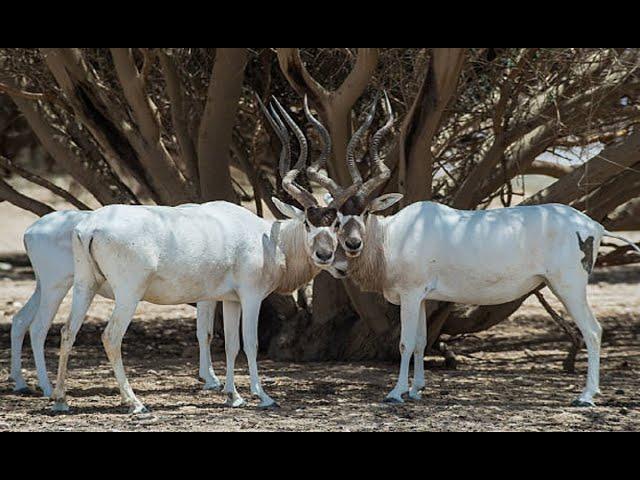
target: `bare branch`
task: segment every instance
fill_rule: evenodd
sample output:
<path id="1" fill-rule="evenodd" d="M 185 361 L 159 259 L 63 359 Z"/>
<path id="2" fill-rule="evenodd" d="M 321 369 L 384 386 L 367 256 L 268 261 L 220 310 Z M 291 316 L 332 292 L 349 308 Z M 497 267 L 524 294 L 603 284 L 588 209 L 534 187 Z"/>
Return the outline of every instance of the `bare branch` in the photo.
<path id="1" fill-rule="evenodd" d="M 295 91 L 303 98 L 306 93 L 313 104 L 324 109 L 328 101 L 330 93 L 319 83 L 312 77 L 304 65 L 298 48 L 277 48 L 277 54 L 279 63 L 281 70 Z"/>
<path id="2" fill-rule="evenodd" d="M 16 190 L 10 185 L 0 178 L 0 200 L 6 200 L 20 208 L 31 212 L 39 216 L 43 216 L 56 210 L 43 203 L 22 194 Z"/>
<path id="3" fill-rule="evenodd" d="M 47 189 L 56 195 L 62 198 L 81 210 L 91 210 L 91 208 L 63 189 L 43 178 L 17 165 L 7 157 L 0 155 L 0 165 L 9 170 L 17 174 L 31 182 Z"/>
<path id="4" fill-rule="evenodd" d="M 535 174 L 549 176 L 557 179 L 572 172 L 573 168 L 569 165 L 565 165 L 554 162 L 541 160 L 534 160 L 531 164 L 525 171 L 528 174 Z"/>
<path id="5" fill-rule="evenodd" d="M 344 81 L 336 91 L 328 91 L 313 78 L 304 65 L 300 56 L 299 49 L 278 48 L 278 58 L 281 70 L 294 90 L 302 97 L 306 95 L 317 110 L 324 123 L 328 125 L 333 147 L 333 155 L 327 166 L 330 175 L 341 185 L 347 185 L 351 183 L 351 177 L 344 161 L 346 157 L 346 149 L 351 133 L 351 111 L 356 101 L 362 94 L 369 82 L 377 65 L 378 57 L 378 49 L 359 48 L 354 67 Z"/>
<path id="6" fill-rule="evenodd" d="M 162 49 L 158 49 L 157 53 L 166 83 L 167 87 L 167 92 L 171 105 L 171 116 L 176 135 L 185 167 L 187 176 L 197 182 L 198 180 L 198 170 L 197 155 L 194 142 L 189 132 L 189 128 L 185 108 L 182 83 L 176 67 L 172 57 Z"/>
<path id="7" fill-rule="evenodd" d="M 356 62 L 353 68 L 347 77 L 337 90 L 332 95 L 331 102 L 335 104 L 341 104 L 344 109 L 348 108 L 350 110 L 366 88 L 377 65 L 379 56 L 377 48 L 358 48 Z"/>
<path id="8" fill-rule="evenodd" d="M 102 205 L 118 203 L 138 203 L 137 199 L 125 185 L 110 171 L 106 169 L 95 170 L 85 160 L 78 157 L 70 148 L 59 141 L 58 136 L 49 122 L 36 107 L 32 101 L 17 97 L 11 97 L 23 114 L 33 131 L 40 141 L 45 149 L 55 160 L 66 171 L 77 181 L 93 194 Z"/>
<path id="9" fill-rule="evenodd" d="M 64 102 L 60 101 L 59 97 L 50 92 L 38 93 L 25 91 L 10 85 L 6 83 L 0 82 L 0 93 L 4 93 L 13 97 L 18 97 L 30 100 L 39 101 L 45 101 L 55 103 L 67 111 L 68 107 Z"/>
<path id="10" fill-rule="evenodd" d="M 432 192 L 432 177 L 433 155 L 431 151 L 432 140 L 440 124 L 444 112 L 455 92 L 465 59 L 465 49 L 451 48 L 452 49 L 438 48 L 433 50 L 424 80 L 402 125 L 399 138 L 399 187 L 401 192 L 406 192 L 403 202 L 407 204 L 431 198 Z"/>
<path id="11" fill-rule="evenodd" d="M 76 116 L 89 131 L 102 150 L 105 158 L 116 174 L 133 190 L 135 186 L 129 179 L 134 179 L 147 194 L 156 201 L 160 200 L 159 192 L 156 192 L 132 142 L 137 143 L 138 147 L 142 142 L 138 140 L 136 132 L 117 109 L 101 91 L 89 70 L 79 49 L 48 49 L 41 49 L 46 65 L 71 105 Z"/>
<path id="12" fill-rule="evenodd" d="M 621 143 L 611 145 L 607 147 L 588 161 L 576 168 L 569 174 L 561 178 L 548 187 L 525 200 L 522 204 L 531 204 L 552 203 L 556 202 L 567 203 L 596 189 L 611 177 L 628 169 L 640 160 L 640 129 L 624 139 Z"/>

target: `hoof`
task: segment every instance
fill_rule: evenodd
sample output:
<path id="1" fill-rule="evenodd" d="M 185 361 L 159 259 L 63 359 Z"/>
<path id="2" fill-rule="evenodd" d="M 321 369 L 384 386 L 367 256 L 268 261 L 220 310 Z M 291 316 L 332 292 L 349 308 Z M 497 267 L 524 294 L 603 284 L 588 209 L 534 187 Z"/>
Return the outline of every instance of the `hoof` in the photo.
<path id="1" fill-rule="evenodd" d="M 228 394 L 227 393 L 227 398 L 225 402 L 225 406 L 233 408 L 238 408 L 246 406 L 246 403 L 244 399 L 238 395 Z"/>
<path id="2" fill-rule="evenodd" d="M 149 413 L 149 410 L 143 405 L 133 405 L 135 406 L 131 406 L 129 410 L 129 414 L 136 415 Z"/>
<path id="3" fill-rule="evenodd" d="M 420 392 L 419 391 L 415 392 L 414 393 L 413 391 L 409 393 L 408 398 L 409 400 L 414 401 L 418 401 L 422 400 L 422 396 Z"/>
<path id="4" fill-rule="evenodd" d="M 587 401 L 579 399 L 575 399 L 571 404 L 572 407 L 579 407 L 583 408 L 588 407 L 595 407 L 595 403 L 591 401 Z"/>
<path id="5" fill-rule="evenodd" d="M 52 407 L 51 408 L 52 412 L 64 413 L 69 412 L 69 407 L 66 401 L 56 401 Z"/>
<path id="6" fill-rule="evenodd" d="M 393 396 L 387 396 L 383 401 L 384 403 L 393 404 L 403 404 L 404 402 L 405 401 L 401 398 L 400 398 Z"/>
<path id="7" fill-rule="evenodd" d="M 40 389 L 44 398 L 51 398 L 53 393 L 53 389 L 49 387 L 50 388 L 44 388 L 40 387 Z"/>
<path id="8" fill-rule="evenodd" d="M 264 410 L 276 410 L 281 408 L 279 404 L 272 400 L 269 402 L 261 402 L 258 406 L 259 409 Z"/>
<path id="9" fill-rule="evenodd" d="M 18 388 L 19 387 L 17 387 L 13 389 L 13 392 L 20 395 L 30 395 L 34 392 L 27 386 L 26 386 Z"/>

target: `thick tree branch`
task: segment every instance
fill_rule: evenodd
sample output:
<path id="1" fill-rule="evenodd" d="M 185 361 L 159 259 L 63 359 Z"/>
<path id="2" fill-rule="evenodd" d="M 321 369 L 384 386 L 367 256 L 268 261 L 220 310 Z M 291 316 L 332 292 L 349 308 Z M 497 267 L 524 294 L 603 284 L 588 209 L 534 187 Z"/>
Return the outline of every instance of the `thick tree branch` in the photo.
<path id="1" fill-rule="evenodd" d="M 197 184 L 199 189 L 197 155 L 194 141 L 190 134 L 187 119 L 183 91 L 184 89 L 177 69 L 172 57 L 162 49 L 158 49 L 157 53 L 166 83 L 168 96 L 171 104 L 171 116 L 187 176 Z"/>
<path id="2" fill-rule="evenodd" d="M 605 183 L 591 193 L 572 203 L 573 207 L 586 213 L 592 218 L 597 221 L 603 221 L 609 213 L 614 211 L 617 207 L 636 197 L 640 194 L 640 162 L 635 164 L 626 171 L 611 178 Z"/>
<path id="3" fill-rule="evenodd" d="M 127 48 L 112 48 L 111 52 L 117 75 L 127 101 L 132 110 L 138 128 L 144 140 L 143 144 L 138 147 L 141 161 L 144 163 L 154 190 L 158 192 L 164 203 L 173 204 L 185 203 L 195 199 L 189 193 L 189 186 L 167 150 L 161 137 L 161 126 L 158 109 L 144 90 L 144 83 L 134 61 L 131 49 Z"/>
<path id="4" fill-rule="evenodd" d="M 149 174 L 144 167 L 132 142 L 137 143 L 138 148 L 142 142 L 138 140 L 135 131 L 118 110 L 101 91 L 89 70 L 79 49 L 61 48 L 46 48 L 41 50 L 48 68 L 71 105 L 76 116 L 88 130 L 102 150 L 104 157 L 118 177 L 122 179 L 131 190 L 135 189 L 135 181 L 143 191 L 156 201 L 160 201 L 159 193 L 154 190 Z"/>
<path id="5" fill-rule="evenodd" d="M 603 221 L 603 225 L 610 231 L 619 231 L 640 230 L 640 198 L 636 198 L 619 207 L 613 212 Z"/>
<path id="6" fill-rule="evenodd" d="M 348 108 L 350 110 L 366 88 L 373 74 L 378 63 L 379 54 L 377 48 L 358 48 L 357 53 L 356 62 L 353 68 L 341 85 L 331 96 L 330 102 L 336 105 L 340 105 L 344 109 Z"/>
<path id="7" fill-rule="evenodd" d="M 640 160 L 640 129 L 618 143 L 605 147 L 601 152 L 583 164 L 577 167 L 569 174 L 561 178 L 548 187 L 525 200 L 522 204 L 537 204 L 558 202 L 563 203 L 568 203 L 595 190 L 612 177 L 628 169 Z"/>
<path id="8" fill-rule="evenodd" d="M 325 109 L 328 101 L 330 93 L 318 82 L 312 77 L 304 65 L 298 48 L 277 48 L 277 55 L 280 68 L 286 78 L 294 90 L 302 97 L 306 94 L 313 105 Z"/>
<path id="9" fill-rule="evenodd" d="M 557 179 L 570 173 L 573 169 L 571 166 L 549 161 L 539 160 L 534 160 L 531 164 L 525 171 L 525 173 L 549 176 Z"/>
<path id="10" fill-rule="evenodd" d="M 40 112 L 33 101 L 17 97 L 11 98 L 20 110 L 44 148 L 60 166 L 85 188 L 94 195 L 101 204 L 127 203 L 134 204 L 138 202 L 126 185 L 108 169 L 97 169 L 88 164 L 86 160 L 79 157 L 70 148 L 59 141 L 56 133 L 48 120 Z"/>
<path id="11" fill-rule="evenodd" d="M 356 62 L 352 70 L 340 86 L 334 91 L 328 91 L 311 76 L 301 60 L 299 49 L 285 48 L 278 48 L 278 58 L 281 70 L 294 90 L 301 96 L 308 95 L 309 99 L 318 111 L 323 122 L 327 125 L 331 136 L 333 149 L 332 156 L 327 166 L 329 173 L 339 184 L 346 185 L 350 184 L 351 180 L 346 163 L 346 148 L 351 135 L 351 112 L 354 105 L 366 88 L 378 62 L 378 49 L 358 48 Z"/>
<path id="12" fill-rule="evenodd" d="M 67 201 L 80 210 L 91 210 L 91 208 L 63 189 L 43 178 L 17 165 L 7 157 L 0 155 L 0 166 L 1 166 L 15 173 L 33 183 L 41 186 Z"/>
<path id="13" fill-rule="evenodd" d="M 399 190 L 405 193 L 404 204 L 409 204 L 422 200 L 430 199 L 432 194 L 432 179 L 433 155 L 431 151 L 432 141 L 442 120 L 444 111 L 455 93 L 465 57 L 465 49 L 449 48 L 438 48 L 432 50 L 427 72 L 411 107 L 403 122 L 399 137 Z"/>
<path id="14" fill-rule="evenodd" d="M 244 73 L 247 60 L 247 50 L 243 48 L 218 48 L 211 74 L 206 102 L 200 123 L 198 139 L 198 157 L 199 173 L 202 201 L 219 200 L 237 201 L 232 186 L 229 167 L 230 163 L 230 148 L 235 121 L 244 78 Z"/>
<path id="15" fill-rule="evenodd" d="M 43 216 L 56 210 L 43 203 L 22 194 L 16 190 L 10 185 L 0 178 L 0 200 L 5 200 L 20 208 L 31 212 L 39 216 Z"/>

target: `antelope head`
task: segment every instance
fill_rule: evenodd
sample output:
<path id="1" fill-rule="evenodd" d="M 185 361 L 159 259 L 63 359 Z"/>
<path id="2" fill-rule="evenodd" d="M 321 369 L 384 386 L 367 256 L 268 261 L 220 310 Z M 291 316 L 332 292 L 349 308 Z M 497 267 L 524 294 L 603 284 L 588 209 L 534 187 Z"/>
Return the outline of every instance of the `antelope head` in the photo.
<path id="1" fill-rule="evenodd" d="M 387 121 L 371 138 L 369 148 L 372 165 L 372 176 L 364 183 L 355 161 L 355 150 L 358 143 L 372 123 L 375 114 L 378 96 L 374 101 L 368 111 L 364 122 L 353 135 L 348 144 L 346 158 L 348 168 L 354 184 L 359 186 L 358 190 L 343 203 L 339 211 L 341 218 L 341 223 L 339 231 L 339 241 L 347 257 L 357 257 L 363 249 L 368 215 L 377 212 L 387 209 L 402 199 L 403 195 L 397 193 L 385 194 L 372 199 L 373 193 L 390 178 L 390 171 L 381 157 L 379 151 L 380 143 L 385 134 L 393 127 L 394 117 L 388 97 L 385 91 L 382 104 L 387 116 Z"/>
<path id="2" fill-rule="evenodd" d="M 283 189 L 302 206 L 302 209 L 274 197 L 272 199 L 275 205 L 284 216 L 302 223 L 306 231 L 305 246 L 307 253 L 317 267 L 327 269 L 332 265 L 338 245 L 338 230 L 340 226 L 339 209 L 348 198 L 356 192 L 357 186 L 344 189 L 340 188 L 326 176 L 320 174 L 312 177 L 326 186 L 331 186 L 332 201 L 326 206 L 320 206 L 317 200 L 311 193 L 296 182 L 296 178 L 300 172 L 306 165 L 308 150 L 307 141 L 302 131 L 274 96 L 268 110 L 258 96 L 258 101 L 266 117 L 279 138 L 282 145 L 279 166 Z M 291 153 L 289 133 L 285 123 L 294 133 L 299 144 L 300 150 L 298 159 L 293 168 L 289 168 L 291 160 Z M 328 133 L 324 137 L 321 132 L 321 138 L 323 145 L 321 156 L 328 156 L 331 149 Z M 305 112 L 309 111 L 305 97 Z M 318 121 L 314 126 L 323 128 Z"/>

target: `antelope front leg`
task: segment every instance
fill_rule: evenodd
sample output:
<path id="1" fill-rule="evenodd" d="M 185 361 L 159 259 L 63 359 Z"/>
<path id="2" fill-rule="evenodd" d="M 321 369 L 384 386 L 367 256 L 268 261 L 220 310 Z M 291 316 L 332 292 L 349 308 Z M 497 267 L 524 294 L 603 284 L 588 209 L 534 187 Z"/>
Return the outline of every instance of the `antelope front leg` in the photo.
<path id="1" fill-rule="evenodd" d="M 278 407 L 277 403 L 263 391 L 259 378 L 257 364 L 258 338 L 258 319 L 261 299 L 250 297 L 243 299 L 242 304 L 243 319 L 242 323 L 244 348 L 248 363 L 250 376 L 251 393 L 260 398 L 259 408 L 263 408 Z"/>
<path id="2" fill-rule="evenodd" d="M 412 387 L 409 393 L 409 397 L 414 400 L 421 400 L 421 391 L 425 385 L 424 358 L 424 352 L 426 347 L 427 341 L 426 309 L 426 305 L 423 300 L 420 304 L 420 311 L 417 329 L 417 338 L 414 353 L 414 375 Z"/>
<path id="3" fill-rule="evenodd" d="M 223 317 L 225 344 L 226 362 L 226 379 L 223 391 L 227 396 L 226 405 L 232 407 L 241 407 L 245 405 L 245 400 L 238 394 L 234 381 L 234 374 L 235 360 L 240 349 L 239 332 L 240 327 L 241 307 L 240 303 L 229 301 L 223 301 Z"/>
<path id="4" fill-rule="evenodd" d="M 211 355 L 211 343 L 213 335 L 213 331 L 216 302 L 198 302 L 197 307 L 197 335 L 199 346 L 200 356 L 199 361 L 200 365 L 199 370 L 199 377 L 205 381 L 204 390 L 212 390 L 217 391 L 221 389 L 221 382 L 215 374 L 212 364 Z"/>
<path id="5" fill-rule="evenodd" d="M 403 296 L 401 299 L 401 335 L 400 344 L 401 362 L 399 375 L 397 383 L 393 390 L 385 397 L 385 402 L 392 403 L 403 403 L 402 395 L 409 390 L 408 379 L 410 361 L 416 347 L 416 342 L 418 323 L 420 315 L 421 298 L 417 298 L 414 296 Z"/>

